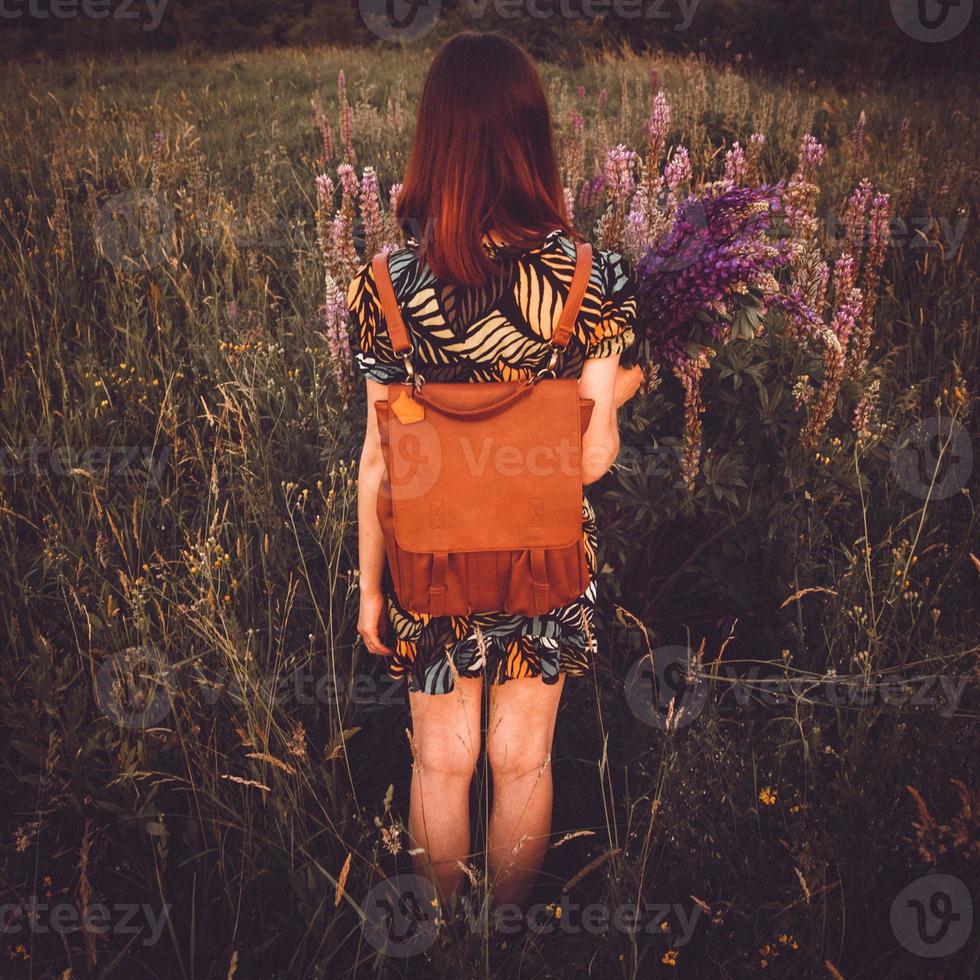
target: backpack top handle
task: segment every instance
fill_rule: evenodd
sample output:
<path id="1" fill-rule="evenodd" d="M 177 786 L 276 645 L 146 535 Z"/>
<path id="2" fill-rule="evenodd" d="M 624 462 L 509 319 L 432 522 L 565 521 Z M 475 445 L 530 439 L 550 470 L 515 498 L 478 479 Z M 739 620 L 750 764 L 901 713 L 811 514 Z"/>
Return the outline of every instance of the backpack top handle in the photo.
<path id="1" fill-rule="evenodd" d="M 382 309 L 395 354 L 403 358 L 410 382 L 417 388 L 421 386 L 421 378 L 416 371 L 412 362 L 413 346 L 393 288 L 386 253 L 378 253 L 372 259 L 371 265 Z M 550 341 L 551 354 L 549 363 L 539 375 L 554 371 L 558 354 L 570 341 L 578 313 L 588 285 L 592 266 L 592 245 L 587 242 L 576 242 L 575 268 L 564 305 Z"/>

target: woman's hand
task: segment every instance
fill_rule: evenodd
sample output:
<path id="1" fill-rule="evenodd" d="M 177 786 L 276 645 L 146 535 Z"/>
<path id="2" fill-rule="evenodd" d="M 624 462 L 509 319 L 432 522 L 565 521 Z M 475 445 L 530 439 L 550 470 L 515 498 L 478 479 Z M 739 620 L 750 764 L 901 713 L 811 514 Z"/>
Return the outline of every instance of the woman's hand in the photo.
<path id="1" fill-rule="evenodd" d="M 643 369 L 637 364 L 630 368 L 618 367 L 615 384 L 614 397 L 614 406 L 618 409 L 634 396 L 637 392 L 644 379 Z"/>
<path id="2" fill-rule="evenodd" d="M 387 631 L 382 626 L 387 623 L 385 611 L 385 596 L 380 592 L 372 591 L 366 592 L 361 590 L 360 597 L 358 625 L 357 629 L 368 651 L 373 654 L 380 655 L 390 655 L 394 652 L 392 648 L 386 645 L 382 639 L 382 634 Z"/>

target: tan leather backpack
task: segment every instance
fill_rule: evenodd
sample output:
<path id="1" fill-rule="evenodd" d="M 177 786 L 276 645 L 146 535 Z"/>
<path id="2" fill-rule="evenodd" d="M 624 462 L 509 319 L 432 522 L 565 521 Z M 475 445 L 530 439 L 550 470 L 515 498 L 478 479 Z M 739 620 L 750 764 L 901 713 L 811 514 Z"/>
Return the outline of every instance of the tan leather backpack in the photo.
<path id="1" fill-rule="evenodd" d="M 403 357 L 409 380 L 387 385 L 387 399 L 374 402 L 386 468 L 377 507 L 394 588 L 402 608 L 435 616 L 498 611 L 528 615 L 542 614 L 569 602 L 587 590 L 590 579 L 584 551 L 582 517 L 581 440 L 595 403 L 578 395 L 578 379 L 554 377 L 558 354 L 569 342 L 592 268 L 592 249 L 588 243 L 577 243 L 574 275 L 550 344 L 550 362 L 527 381 L 439 383 L 425 382 L 412 360 L 413 346 L 396 300 L 385 254 L 373 257 L 372 270 L 395 353 Z"/>

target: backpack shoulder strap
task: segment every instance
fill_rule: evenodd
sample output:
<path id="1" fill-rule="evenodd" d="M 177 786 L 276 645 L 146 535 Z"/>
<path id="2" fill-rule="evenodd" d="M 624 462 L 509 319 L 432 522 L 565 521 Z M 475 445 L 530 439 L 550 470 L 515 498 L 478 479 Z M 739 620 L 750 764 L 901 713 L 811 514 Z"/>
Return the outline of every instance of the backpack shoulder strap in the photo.
<path id="1" fill-rule="evenodd" d="M 371 266 L 382 309 L 395 354 L 401 356 L 412 351 L 413 347 L 394 292 L 389 269 L 387 255 L 379 252 L 372 258 Z"/>
<path id="2" fill-rule="evenodd" d="M 561 349 L 566 347 L 573 333 L 576 319 L 589 282 L 592 266 L 592 245 L 587 242 L 577 242 L 576 247 L 576 264 L 569 290 L 557 325 L 552 336 L 552 345 Z"/>

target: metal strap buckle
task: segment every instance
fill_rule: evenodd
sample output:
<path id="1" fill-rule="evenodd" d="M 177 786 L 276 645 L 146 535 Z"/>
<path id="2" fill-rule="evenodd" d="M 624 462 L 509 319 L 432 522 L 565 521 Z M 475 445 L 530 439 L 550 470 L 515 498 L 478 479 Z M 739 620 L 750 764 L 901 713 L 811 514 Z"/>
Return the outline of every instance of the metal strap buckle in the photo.
<path id="1" fill-rule="evenodd" d="M 549 376 L 555 378 L 558 359 L 561 349 L 552 342 L 550 345 L 550 355 L 547 365 L 536 372 L 529 381 L 528 385 Z"/>
<path id="2" fill-rule="evenodd" d="M 424 378 L 415 368 L 412 358 L 413 351 L 409 351 L 402 355 L 403 362 L 406 370 L 407 378 L 404 384 L 411 385 L 413 392 L 417 393 L 421 388 L 424 382 Z"/>

